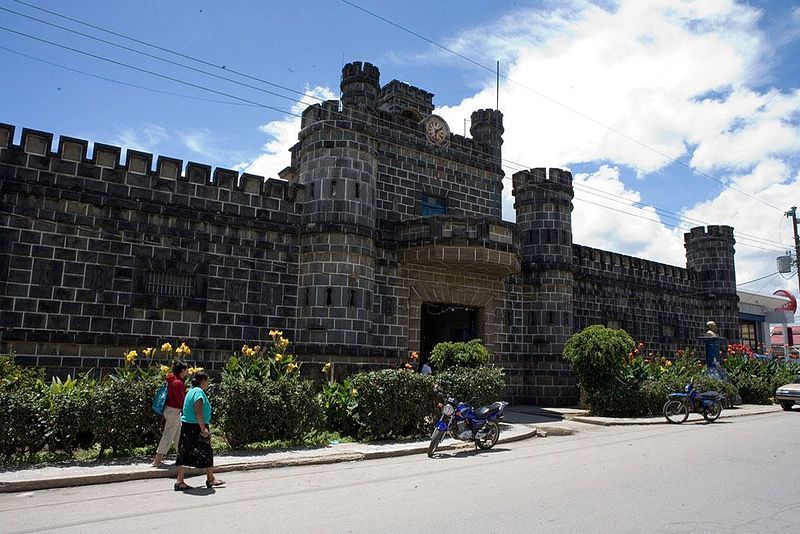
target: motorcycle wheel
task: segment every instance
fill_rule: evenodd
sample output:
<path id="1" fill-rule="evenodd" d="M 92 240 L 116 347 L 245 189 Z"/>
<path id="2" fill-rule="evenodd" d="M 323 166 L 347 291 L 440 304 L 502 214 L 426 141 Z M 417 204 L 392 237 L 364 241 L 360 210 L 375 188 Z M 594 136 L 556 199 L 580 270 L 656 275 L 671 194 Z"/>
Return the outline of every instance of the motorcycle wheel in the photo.
<path id="1" fill-rule="evenodd" d="M 663 414 L 669 423 L 680 424 L 687 420 L 689 413 L 688 407 L 683 402 L 676 400 L 668 400 L 663 407 Z"/>
<path id="2" fill-rule="evenodd" d="M 499 438 L 500 430 L 498 423 L 494 421 L 490 421 L 485 424 L 488 428 L 488 431 L 486 435 L 483 439 L 476 440 L 477 446 L 482 449 L 491 449 L 497 442 Z"/>
<path id="3" fill-rule="evenodd" d="M 719 417 L 721 413 L 722 409 L 722 404 L 718 401 L 713 404 L 711 408 L 703 412 L 703 416 L 708 422 L 712 422 L 716 421 Z"/>
<path id="4" fill-rule="evenodd" d="M 427 450 L 427 455 L 429 458 L 433 457 L 436 449 L 443 438 L 444 434 L 441 430 L 435 428 L 432 434 L 430 443 Z"/>

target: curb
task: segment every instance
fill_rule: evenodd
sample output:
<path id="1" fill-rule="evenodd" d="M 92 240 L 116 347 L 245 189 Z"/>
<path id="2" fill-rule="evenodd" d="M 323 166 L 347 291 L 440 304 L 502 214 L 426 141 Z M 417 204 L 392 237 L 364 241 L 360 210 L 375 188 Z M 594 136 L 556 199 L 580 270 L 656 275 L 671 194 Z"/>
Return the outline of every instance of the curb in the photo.
<path id="1" fill-rule="evenodd" d="M 567 419 L 569 420 L 581 423 L 603 426 L 637 426 L 660 425 L 668 425 L 672 424 L 667 421 L 663 418 L 631 419 L 619 419 L 584 416 L 574 416 Z M 765 415 L 777 413 L 781 413 L 781 410 L 777 410 L 773 407 L 766 407 L 763 409 L 757 409 L 744 413 L 740 413 L 735 409 L 724 410 L 719 419 Z M 696 419 L 692 418 L 690 413 L 690 418 L 686 421 L 687 423 L 703 421 L 702 417 Z"/>
<path id="2" fill-rule="evenodd" d="M 427 445 L 388 451 L 338 453 L 300 458 L 291 458 L 251 462 L 234 463 L 215 466 L 214 471 L 218 473 L 316 465 L 324 465 L 413 455 L 427 452 Z M 10 493 L 113 483 L 161 478 L 175 478 L 175 469 L 168 470 L 150 470 L 100 474 L 82 475 L 65 478 L 54 478 L 9 482 L 0 482 L 0 493 Z M 507 443 L 529 439 L 537 435 L 537 428 L 532 428 L 517 435 L 499 439 L 498 443 Z M 438 447 L 436 451 L 447 451 L 473 448 L 474 445 L 466 443 L 454 443 Z M 203 469 L 187 468 L 186 472 L 187 476 L 196 476 L 204 473 Z"/>

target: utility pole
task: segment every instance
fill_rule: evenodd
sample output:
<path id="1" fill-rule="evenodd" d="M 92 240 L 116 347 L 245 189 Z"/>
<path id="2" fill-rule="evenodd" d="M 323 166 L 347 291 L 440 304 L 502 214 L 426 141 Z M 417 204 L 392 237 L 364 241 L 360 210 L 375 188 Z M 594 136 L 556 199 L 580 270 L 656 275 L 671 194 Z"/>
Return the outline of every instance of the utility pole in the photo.
<path id="1" fill-rule="evenodd" d="M 792 221 L 794 239 L 795 249 L 795 265 L 797 272 L 799 287 L 800 290 L 800 236 L 798 234 L 797 207 L 793 207 L 785 213 L 785 217 L 791 217 Z"/>

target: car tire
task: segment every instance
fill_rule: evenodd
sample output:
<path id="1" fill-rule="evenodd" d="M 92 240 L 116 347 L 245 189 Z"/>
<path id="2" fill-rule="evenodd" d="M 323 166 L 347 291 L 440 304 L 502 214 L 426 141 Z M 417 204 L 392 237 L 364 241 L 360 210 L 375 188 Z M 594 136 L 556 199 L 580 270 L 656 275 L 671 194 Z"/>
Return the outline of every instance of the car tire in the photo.
<path id="1" fill-rule="evenodd" d="M 789 411 L 793 408 L 794 403 L 790 401 L 781 401 L 780 404 L 783 410 L 785 411 Z"/>

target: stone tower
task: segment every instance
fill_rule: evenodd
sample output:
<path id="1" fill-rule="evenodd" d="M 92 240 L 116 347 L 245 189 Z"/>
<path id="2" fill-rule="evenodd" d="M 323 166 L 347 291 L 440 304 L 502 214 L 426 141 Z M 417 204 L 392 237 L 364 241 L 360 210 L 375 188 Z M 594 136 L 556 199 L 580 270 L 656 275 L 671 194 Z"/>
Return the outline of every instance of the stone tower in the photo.
<path id="1" fill-rule="evenodd" d="M 502 136 L 504 132 L 503 121 L 503 115 L 499 110 L 489 109 L 476 110 L 471 114 L 470 133 L 472 137 L 490 160 L 498 165 L 501 165 L 502 143 L 503 143 Z"/>
<path id="2" fill-rule="evenodd" d="M 712 320 L 716 322 L 719 330 L 719 335 L 730 342 L 739 342 L 738 300 L 735 275 L 734 254 L 735 241 L 732 227 L 711 225 L 707 227 L 695 227 L 684 235 L 688 270 L 696 272 L 699 279 L 699 286 L 703 293 L 699 298 L 703 304 L 704 322 L 700 327 L 704 328 L 706 321 Z"/>
<path id="3" fill-rule="evenodd" d="M 542 404 L 555 405 L 574 402 L 576 393 L 574 379 L 562 357 L 563 347 L 573 330 L 573 278 L 571 217 L 573 192 L 571 172 L 555 169 L 536 168 L 529 171 L 518 172 L 513 175 L 513 191 L 519 236 L 522 249 L 522 269 L 524 284 L 525 353 L 529 356 L 533 372 L 525 375 L 531 388 L 524 396 L 541 399 Z"/>
<path id="4" fill-rule="evenodd" d="M 377 145 L 369 133 L 369 121 L 376 108 L 379 85 L 379 70 L 371 64 L 356 62 L 343 66 L 341 84 L 343 108 L 340 112 L 336 101 L 311 106 L 303 113 L 302 128 L 293 155 L 298 180 L 305 188 L 305 203 L 302 217 L 297 329 L 299 342 L 307 353 L 365 355 L 371 342 L 371 311 L 374 289 L 375 234 L 376 220 L 374 205 L 377 167 Z"/>

